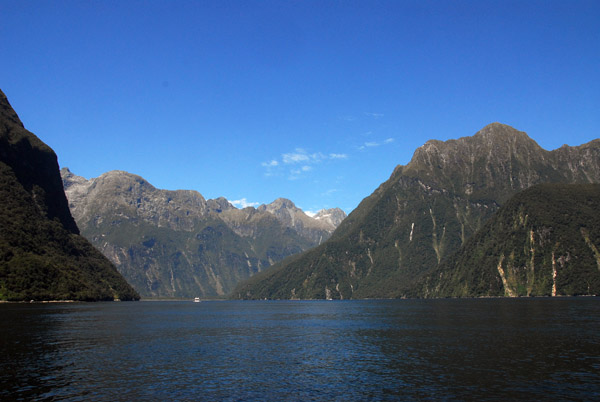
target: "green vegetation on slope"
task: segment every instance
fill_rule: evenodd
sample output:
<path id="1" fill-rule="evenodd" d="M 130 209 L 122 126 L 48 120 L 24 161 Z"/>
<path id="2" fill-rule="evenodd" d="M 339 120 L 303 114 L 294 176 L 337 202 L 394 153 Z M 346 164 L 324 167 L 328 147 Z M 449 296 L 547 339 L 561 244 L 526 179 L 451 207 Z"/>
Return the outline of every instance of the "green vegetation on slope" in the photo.
<path id="1" fill-rule="evenodd" d="M 457 253 L 451 256 L 429 275 L 410 295 L 429 297 L 529 296 L 579 295 L 600 294 L 600 184 L 565 185 L 561 184 L 545 184 L 533 187 L 518 194 L 511 199 Z"/>
<path id="2" fill-rule="evenodd" d="M 2 92 L 0 94 L 0 300 L 112 300 L 116 298 L 129 301 L 140 297 L 126 282 L 111 263 L 86 240 L 78 234 L 78 230 L 69 212 L 54 152 L 36 137 L 25 129 Z"/>

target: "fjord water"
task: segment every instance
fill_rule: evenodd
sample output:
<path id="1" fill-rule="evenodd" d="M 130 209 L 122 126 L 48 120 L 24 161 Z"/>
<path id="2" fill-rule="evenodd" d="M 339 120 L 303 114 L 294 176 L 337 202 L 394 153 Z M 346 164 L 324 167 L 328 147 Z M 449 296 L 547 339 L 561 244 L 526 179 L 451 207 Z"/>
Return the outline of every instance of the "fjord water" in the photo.
<path id="1" fill-rule="evenodd" d="M 70 304 L 2 304 L 0 310 L 3 326 L 0 337 L 0 400 L 47 400 L 96 401 L 177 400 L 188 401 L 249 400 L 298 401 L 423 400 L 550 400 L 562 399 L 591 400 L 600 398 L 600 300 L 596 298 L 496 299 L 357 301 L 289 301 L 159 302 Z"/>

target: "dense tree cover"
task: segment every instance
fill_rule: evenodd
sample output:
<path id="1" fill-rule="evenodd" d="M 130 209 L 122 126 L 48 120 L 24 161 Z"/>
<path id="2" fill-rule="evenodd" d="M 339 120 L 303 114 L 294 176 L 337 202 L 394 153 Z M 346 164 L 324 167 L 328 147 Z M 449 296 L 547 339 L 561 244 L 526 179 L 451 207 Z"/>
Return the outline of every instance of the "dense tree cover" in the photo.
<path id="1" fill-rule="evenodd" d="M 458 252 L 452 255 L 422 281 L 410 294 L 415 296 L 436 297 L 483 296 L 535 296 L 600 294 L 600 198 L 600 184 L 544 184 L 535 186 L 518 194 L 507 202 Z"/>

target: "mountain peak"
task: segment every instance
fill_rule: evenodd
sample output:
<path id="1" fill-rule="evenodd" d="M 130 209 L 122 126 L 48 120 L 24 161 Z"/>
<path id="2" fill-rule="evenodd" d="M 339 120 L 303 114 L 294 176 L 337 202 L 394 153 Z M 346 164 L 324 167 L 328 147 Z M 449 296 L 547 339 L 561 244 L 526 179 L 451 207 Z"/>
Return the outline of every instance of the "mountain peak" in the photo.
<path id="1" fill-rule="evenodd" d="M 295 209 L 296 207 L 294 203 L 290 200 L 285 198 L 278 198 L 270 204 L 269 205 L 276 208 L 281 209 L 283 208 L 288 209 Z"/>
<path id="2" fill-rule="evenodd" d="M 291 200 L 284 198 L 278 198 L 269 204 L 263 204 L 257 207 L 257 211 L 265 211 L 275 215 L 280 216 L 281 214 L 288 215 L 293 212 L 301 212 L 304 214 Z"/>
<path id="3" fill-rule="evenodd" d="M 404 174 L 419 175 L 432 178 L 447 188 L 455 187 L 475 180 L 474 174 L 486 176 L 488 180 L 508 182 L 510 187 L 523 189 L 535 182 L 534 178 L 524 177 L 517 177 L 524 170 L 531 171 L 534 167 L 542 163 L 548 152 L 543 149 L 525 133 L 505 124 L 495 122 L 486 126 L 473 135 L 445 141 L 435 140 L 430 140 L 416 150 L 409 164 L 402 170 Z M 479 170 L 477 166 L 487 166 L 487 169 Z"/>
<path id="4" fill-rule="evenodd" d="M 512 138 L 516 137 L 529 140 L 529 141 L 534 142 L 526 133 L 518 130 L 509 125 L 497 122 L 495 122 L 487 125 L 477 132 L 473 137 L 474 138 L 481 137 L 488 138 L 492 140 L 497 140 L 502 141 L 508 138 Z"/>
<path id="5" fill-rule="evenodd" d="M 112 170 L 99 176 L 96 180 L 106 182 L 124 190 L 137 192 L 145 190 L 149 190 L 152 191 L 157 189 L 141 176 L 130 173 L 126 171 L 118 170 Z"/>
<path id="6" fill-rule="evenodd" d="M 20 126 L 25 127 L 21 121 L 16 112 L 12 107 L 5 94 L 0 90 L 0 118 L 11 121 L 11 122 Z"/>
<path id="7" fill-rule="evenodd" d="M 511 126 L 503 123 L 497 122 L 493 122 L 483 127 L 480 131 L 502 130 L 519 131 L 517 130 Z"/>
<path id="8" fill-rule="evenodd" d="M 313 218 L 317 220 L 324 221 L 330 224 L 334 227 L 337 227 L 347 216 L 345 212 L 339 208 L 333 208 L 331 209 L 323 209 L 319 211 L 315 214 Z"/>
<path id="9" fill-rule="evenodd" d="M 207 205 L 209 209 L 210 210 L 219 213 L 226 210 L 235 209 L 235 208 L 227 199 L 223 197 L 219 197 L 219 198 L 207 200 Z"/>

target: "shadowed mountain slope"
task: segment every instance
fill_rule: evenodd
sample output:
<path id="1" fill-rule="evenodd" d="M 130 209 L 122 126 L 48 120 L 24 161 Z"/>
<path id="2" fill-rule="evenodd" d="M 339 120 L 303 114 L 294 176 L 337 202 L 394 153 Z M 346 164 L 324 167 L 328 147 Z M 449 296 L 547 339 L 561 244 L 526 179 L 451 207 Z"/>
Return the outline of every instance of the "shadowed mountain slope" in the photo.
<path id="1" fill-rule="evenodd" d="M 585 295 L 600 295 L 600 184 L 540 184 L 519 193 L 509 200 L 459 251 L 448 258 L 422 281 L 422 286 L 414 288 L 414 295 L 426 297 L 530 296 Z"/>
<path id="2" fill-rule="evenodd" d="M 139 298 L 138 294 L 127 283 L 111 263 L 86 240 L 82 237 L 70 213 L 63 189 L 56 156 L 52 149 L 33 134 L 26 130 L 4 94 L 0 90 L 0 201 L 0 294 L 0 300 L 58 300 L 62 299 L 85 300 L 129 300 Z"/>

